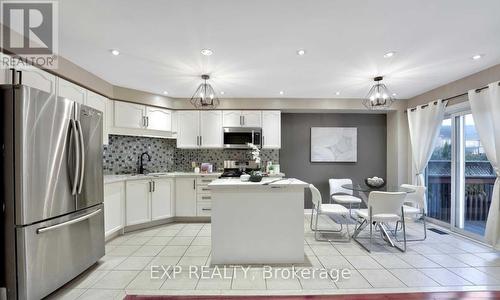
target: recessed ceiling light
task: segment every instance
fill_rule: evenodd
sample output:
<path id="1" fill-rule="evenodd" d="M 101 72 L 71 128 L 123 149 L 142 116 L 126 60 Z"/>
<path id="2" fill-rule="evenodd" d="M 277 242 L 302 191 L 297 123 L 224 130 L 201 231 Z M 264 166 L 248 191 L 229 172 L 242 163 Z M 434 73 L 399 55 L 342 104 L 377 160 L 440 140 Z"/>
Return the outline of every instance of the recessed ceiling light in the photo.
<path id="1" fill-rule="evenodd" d="M 213 54 L 213 51 L 210 49 L 202 49 L 201 52 L 201 54 L 205 56 L 209 56 Z"/>
<path id="2" fill-rule="evenodd" d="M 168 95 L 168 92 L 167 91 L 163 91 L 164 96 L 165 95 Z"/>
<path id="3" fill-rule="evenodd" d="M 220 91 L 220 94 L 223 95 L 226 93 L 224 91 Z"/>
<path id="4" fill-rule="evenodd" d="M 397 93 L 392 93 L 392 96 L 395 96 L 393 97 L 397 96 Z"/>
<path id="5" fill-rule="evenodd" d="M 473 60 L 477 60 L 481 59 L 484 55 L 480 54 L 477 54 L 473 56 L 472 57 Z"/>
<path id="6" fill-rule="evenodd" d="M 115 55 L 113 56 L 118 56 L 120 53 L 120 51 L 116 49 L 112 49 L 111 51 L 110 49 L 111 54 Z"/>
<path id="7" fill-rule="evenodd" d="M 306 54 L 306 51 L 304 49 L 300 49 L 298 50 L 297 51 L 297 55 L 302 56 Z"/>
<path id="8" fill-rule="evenodd" d="M 384 58 L 390 58 L 394 56 L 396 54 L 394 53 L 396 52 L 393 51 L 389 52 L 385 54 L 384 53 Z"/>
<path id="9" fill-rule="evenodd" d="M 340 91 L 338 91 L 334 94 L 338 96 L 339 94 L 340 96 Z"/>
<path id="10" fill-rule="evenodd" d="M 279 93 L 280 95 L 284 95 L 284 91 L 280 91 Z"/>

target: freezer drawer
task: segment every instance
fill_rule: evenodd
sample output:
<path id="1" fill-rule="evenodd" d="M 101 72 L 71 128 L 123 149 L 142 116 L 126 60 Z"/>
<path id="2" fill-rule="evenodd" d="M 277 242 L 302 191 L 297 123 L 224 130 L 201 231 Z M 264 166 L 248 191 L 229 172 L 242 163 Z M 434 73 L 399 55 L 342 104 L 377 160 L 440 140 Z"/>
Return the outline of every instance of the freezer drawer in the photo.
<path id="1" fill-rule="evenodd" d="M 18 252 L 17 257 L 18 279 L 18 299 L 41 299 L 68 282 L 93 264 L 104 255 L 104 227 L 103 206 L 99 205 L 94 207 L 63 217 L 33 225 L 17 228 L 16 233 Z"/>

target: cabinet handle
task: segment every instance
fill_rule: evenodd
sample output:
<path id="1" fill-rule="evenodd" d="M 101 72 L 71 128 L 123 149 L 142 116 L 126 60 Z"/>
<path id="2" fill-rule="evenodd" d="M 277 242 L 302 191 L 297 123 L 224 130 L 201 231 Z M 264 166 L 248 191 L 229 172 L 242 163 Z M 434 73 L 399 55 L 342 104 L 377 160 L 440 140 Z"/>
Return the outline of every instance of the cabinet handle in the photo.
<path id="1" fill-rule="evenodd" d="M 240 127 L 242 124 L 242 117 L 241 114 L 239 118 L 240 118 L 239 122 L 240 120 Z"/>
<path id="2" fill-rule="evenodd" d="M 211 211 L 211 209 L 209 208 L 202 208 L 202 211 Z"/>
<path id="3" fill-rule="evenodd" d="M 262 136 L 262 146 L 266 145 L 265 144 L 265 138 L 266 137 Z"/>
<path id="4" fill-rule="evenodd" d="M 145 116 L 142 116 L 142 126 L 145 127 L 146 127 L 146 125 Z"/>
<path id="5" fill-rule="evenodd" d="M 194 179 L 193 182 L 193 189 L 196 189 L 196 179 Z"/>
<path id="6" fill-rule="evenodd" d="M 146 127 L 149 127 L 149 118 L 147 115 L 146 120 Z"/>
<path id="7" fill-rule="evenodd" d="M 154 181 L 152 181 L 153 187 L 153 192 L 157 191 L 156 190 L 156 182 Z"/>
<path id="8" fill-rule="evenodd" d="M 243 124 L 244 126 L 245 124 L 245 116 L 242 116 Z"/>
<path id="9" fill-rule="evenodd" d="M 18 84 L 22 84 L 22 71 L 17 71 L 18 75 Z"/>
<path id="10" fill-rule="evenodd" d="M 10 68 L 11 74 L 11 80 L 12 84 L 15 84 L 16 74 L 16 70 L 14 68 Z"/>
<path id="11" fill-rule="evenodd" d="M 201 198 L 205 200 L 207 200 L 211 199 L 211 196 L 202 196 Z"/>
<path id="12" fill-rule="evenodd" d="M 210 191 L 210 189 L 208 188 L 202 188 L 202 191 Z"/>
<path id="13" fill-rule="evenodd" d="M 202 146 L 202 136 L 200 136 L 200 146 Z"/>
<path id="14" fill-rule="evenodd" d="M 152 190 L 152 183 L 153 182 L 149 181 L 149 191 L 151 194 Z"/>

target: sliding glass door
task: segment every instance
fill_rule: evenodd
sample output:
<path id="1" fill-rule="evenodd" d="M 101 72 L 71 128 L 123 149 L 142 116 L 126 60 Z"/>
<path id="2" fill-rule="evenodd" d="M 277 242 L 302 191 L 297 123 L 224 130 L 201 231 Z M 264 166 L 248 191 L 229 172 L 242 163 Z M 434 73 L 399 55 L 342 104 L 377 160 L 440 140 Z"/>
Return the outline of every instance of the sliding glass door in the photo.
<path id="1" fill-rule="evenodd" d="M 474 120 L 470 112 L 465 111 L 451 115 L 442 122 L 439 138 L 426 171 L 428 193 L 427 191 L 428 216 L 440 223 L 448 226 L 453 230 L 477 239 L 482 239 L 488 214 L 495 177 L 493 169 L 486 156 L 475 127 Z"/>
<path id="2" fill-rule="evenodd" d="M 492 167 L 487 158 L 475 127 L 474 121 L 471 113 L 455 116 L 456 127 L 456 171 L 457 183 L 455 195 L 456 200 L 455 221 L 454 227 L 459 230 L 468 233 L 483 237 L 490 204 L 494 184 L 496 177 Z"/>

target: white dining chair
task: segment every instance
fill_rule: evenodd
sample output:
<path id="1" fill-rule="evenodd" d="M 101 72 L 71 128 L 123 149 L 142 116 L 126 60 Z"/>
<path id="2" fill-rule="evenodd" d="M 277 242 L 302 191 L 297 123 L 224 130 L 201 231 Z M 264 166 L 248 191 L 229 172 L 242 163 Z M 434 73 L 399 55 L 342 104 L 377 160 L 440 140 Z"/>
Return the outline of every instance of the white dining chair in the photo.
<path id="1" fill-rule="evenodd" d="M 374 191 L 369 194 L 367 205 L 369 209 L 361 209 L 356 211 L 359 221 L 356 227 L 353 235 L 353 239 L 369 252 L 371 252 L 373 235 L 374 230 L 379 229 L 381 234 L 385 241 L 402 252 L 406 252 L 406 228 L 403 210 L 403 204 L 406 196 L 406 192 L 386 192 Z M 400 222 L 402 226 L 403 236 L 403 247 L 401 247 L 392 241 L 386 229 L 386 226 L 396 222 Z M 359 241 L 359 234 L 367 227 L 369 227 L 369 246 L 367 247 Z"/>
<path id="2" fill-rule="evenodd" d="M 319 191 L 314 185 L 310 184 L 309 186 L 311 193 L 313 206 L 311 212 L 310 228 L 314 233 L 315 240 L 320 241 L 334 241 L 349 242 L 350 240 L 349 225 L 349 213 L 348 209 L 341 205 L 337 204 L 322 204 L 322 197 Z M 318 221 L 321 215 L 325 215 L 331 218 L 337 223 L 340 218 L 340 230 L 334 230 L 322 229 L 318 228 Z M 323 239 L 317 236 L 318 234 L 327 233 L 342 233 L 344 224 L 346 229 L 347 239 L 339 239 L 335 240 L 329 239 Z M 314 215 L 316 216 L 315 221 L 314 221 Z"/>
<path id="3" fill-rule="evenodd" d="M 355 204 L 359 209 L 362 202 L 362 200 L 358 197 L 353 196 L 353 190 L 346 189 L 341 186 L 347 184 L 352 184 L 352 179 L 329 179 L 330 195 L 330 200 L 334 202 L 340 204 L 349 206 L 349 214 L 352 215 L 352 205 Z"/>
<path id="4" fill-rule="evenodd" d="M 424 233 L 422 238 L 410 239 L 406 239 L 406 241 L 424 241 L 426 238 L 426 216 L 427 210 L 425 192 L 427 187 L 406 184 L 402 184 L 401 187 L 403 189 L 413 190 L 414 192 L 409 193 L 408 192 L 404 202 L 403 209 L 405 217 L 414 219 L 415 220 L 422 220 L 423 224 L 423 229 Z M 397 222 L 395 228 L 394 233 L 396 240 L 400 241 L 398 238 L 397 233 L 399 229 L 400 222 Z"/>

